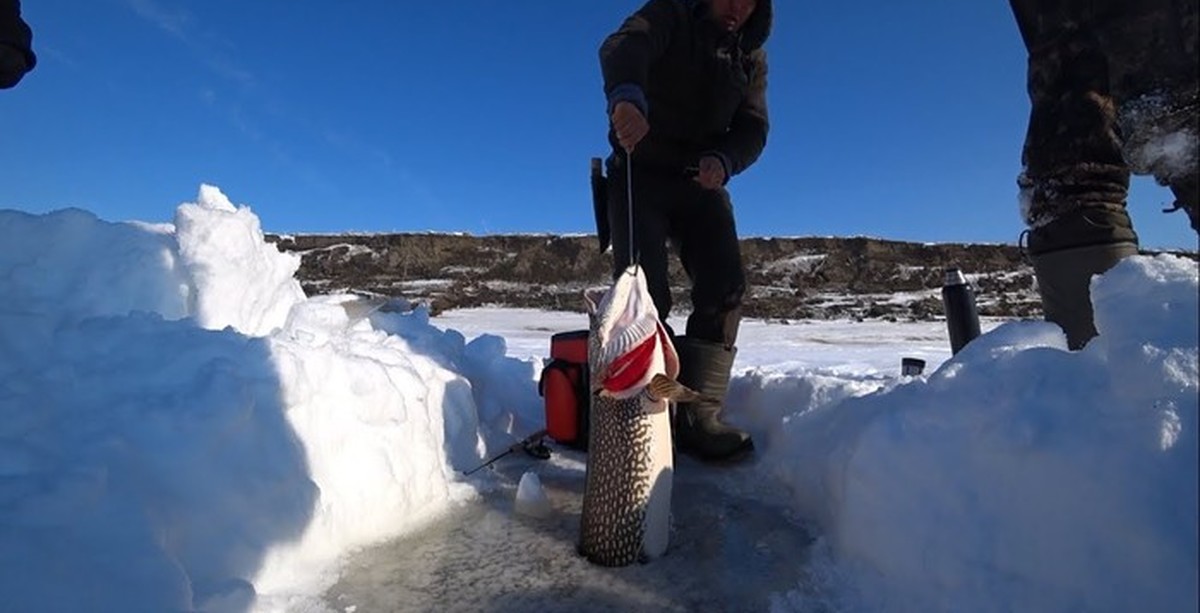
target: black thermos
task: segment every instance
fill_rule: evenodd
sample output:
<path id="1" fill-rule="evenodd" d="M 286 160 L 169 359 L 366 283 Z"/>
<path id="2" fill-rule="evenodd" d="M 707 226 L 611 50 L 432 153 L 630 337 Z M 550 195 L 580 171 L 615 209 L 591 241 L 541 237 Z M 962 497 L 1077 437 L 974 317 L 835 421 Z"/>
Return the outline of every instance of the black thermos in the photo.
<path id="1" fill-rule="evenodd" d="M 958 268 L 946 268 L 942 295 L 952 354 L 956 354 L 969 342 L 980 335 L 980 324 L 975 299 L 974 291 Z"/>

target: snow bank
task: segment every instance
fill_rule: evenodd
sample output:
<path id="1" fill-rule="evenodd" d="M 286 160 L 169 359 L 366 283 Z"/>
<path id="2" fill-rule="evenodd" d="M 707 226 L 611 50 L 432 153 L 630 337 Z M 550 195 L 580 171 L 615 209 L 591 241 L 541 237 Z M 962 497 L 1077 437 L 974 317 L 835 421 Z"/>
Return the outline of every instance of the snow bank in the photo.
<path id="1" fill-rule="evenodd" d="M 1163 256 L 1130 258 L 1093 283 L 1099 337 L 1080 352 L 1069 352 L 1059 328 L 1042 322 L 1010 322 L 979 338 L 927 378 L 899 382 L 868 394 L 791 405 L 765 449 L 766 468 L 793 486 L 797 510 L 823 525 L 838 560 L 854 578 L 845 601 L 847 608 L 877 611 L 1146 610 L 1195 610 L 1197 606 L 1197 393 L 1197 267 L 1194 261 Z"/>
<path id="2" fill-rule="evenodd" d="M 468 342 L 462 333 L 432 326 L 426 311 L 397 304 L 371 314 L 350 296 L 304 297 L 294 278 L 297 260 L 264 243 L 257 217 L 205 186 L 197 202 L 181 205 L 174 226 L 108 223 L 77 209 L 36 216 L 0 210 L 0 590 L 6 608 L 49 611 L 206 610 L 317 611 L 342 557 L 356 548 L 416 530 L 490 484 L 463 481 L 458 472 L 542 425 L 534 359 L 512 358 L 506 338 L 484 331 Z M 755 470 L 769 489 L 777 478 L 794 492 L 795 511 L 824 530 L 805 574 L 829 585 L 771 596 L 779 611 L 810 606 L 874 611 L 1195 610 L 1197 606 L 1198 275 L 1195 262 L 1164 256 L 1131 258 L 1094 282 L 1098 338 L 1080 352 L 1068 352 L 1061 330 L 1041 322 L 1003 322 L 948 360 L 940 326 L 931 325 L 902 348 L 931 362 L 929 375 L 900 378 L 892 328 L 884 324 L 825 327 L 747 325 L 727 418 L 753 430 L 759 449 Z M 523 346 L 541 356 L 548 335 L 539 320 Z"/>
<path id="3" fill-rule="evenodd" d="M 235 207 L 215 188 L 204 186 L 197 202 L 179 206 L 175 227 L 107 223 L 76 209 L 39 216 L 0 211 L 0 355 L 0 569 L 0 593 L 14 610 L 195 610 L 294 609 L 328 585 L 338 556 L 359 545 L 402 534 L 475 492 L 457 481 L 455 471 L 481 459 L 487 425 L 480 420 L 468 371 L 532 377 L 529 364 L 504 359 L 503 339 L 467 346 L 462 336 L 433 329 L 423 311 L 389 314 L 392 335 L 349 317 L 345 296 L 306 300 L 293 276 L 299 261 L 264 243 L 257 219 L 248 209 Z M 491 404 L 487 416 L 501 424 L 514 419 Z"/>

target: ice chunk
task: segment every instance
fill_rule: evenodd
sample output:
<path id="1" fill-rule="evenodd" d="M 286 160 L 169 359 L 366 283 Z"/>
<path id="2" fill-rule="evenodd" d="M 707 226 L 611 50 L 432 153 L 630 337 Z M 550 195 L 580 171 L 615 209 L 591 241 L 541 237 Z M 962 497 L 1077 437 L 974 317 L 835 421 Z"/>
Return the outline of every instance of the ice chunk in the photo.
<path id="1" fill-rule="evenodd" d="M 536 473 L 527 470 L 521 477 L 516 494 L 515 511 L 519 514 L 540 518 L 548 517 L 552 511 L 552 507 Z"/>

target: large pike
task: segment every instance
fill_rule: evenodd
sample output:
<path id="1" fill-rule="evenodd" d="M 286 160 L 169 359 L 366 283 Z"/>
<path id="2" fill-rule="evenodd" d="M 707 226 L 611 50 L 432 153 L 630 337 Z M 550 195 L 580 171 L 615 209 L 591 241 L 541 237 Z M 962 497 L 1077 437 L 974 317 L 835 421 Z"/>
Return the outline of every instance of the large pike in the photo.
<path id="1" fill-rule="evenodd" d="M 701 396 L 674 381 L 679 371 L 679 360 L 671 340 L 661 323 L 648 289 L 644 273 L 635 263 L 624 271 L 605 292 L 603 288 L 588 290 L 585 294 L 590 326 L 588 359 L 591 377 L 591 417 L 579 549 L 591 562 L 607 566 L 622 566 L 660 556 L 666 551 L 669 539 L 673 461 L 669 402 L 695 400 Z"/>

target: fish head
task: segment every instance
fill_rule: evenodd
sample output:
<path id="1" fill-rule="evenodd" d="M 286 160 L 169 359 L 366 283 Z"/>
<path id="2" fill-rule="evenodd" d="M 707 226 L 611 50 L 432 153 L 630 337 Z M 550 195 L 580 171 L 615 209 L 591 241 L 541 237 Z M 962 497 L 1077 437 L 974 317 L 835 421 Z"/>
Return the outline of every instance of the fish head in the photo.
<path id="1" fill-rule="evenodd" d="M 589 316 L 589 359 L 593 392 L 618 398 L 630 397 L 639 393 L 655 374 L 666 374 L 673 378 L 678 374 L 679 366 L 677 354 L 654 305 L 643 270 L 635 264 L 623 271 L 606 290 L 590 290 L 584 294 Z"/>

